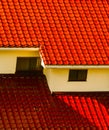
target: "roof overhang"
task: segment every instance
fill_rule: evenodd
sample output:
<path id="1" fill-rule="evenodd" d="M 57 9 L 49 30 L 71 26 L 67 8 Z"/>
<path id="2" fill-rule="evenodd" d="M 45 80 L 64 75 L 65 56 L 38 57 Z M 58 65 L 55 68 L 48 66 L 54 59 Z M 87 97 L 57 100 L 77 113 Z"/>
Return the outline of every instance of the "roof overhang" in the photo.
<path id="1" fill-rule="evenodd" d="M 39 51 L 39 48 L 0 48 L 0 51 Z"/>
<path id="2" fill-rule="evenodd" d="M 44 68 L 53 69 L 59 69 L 57 68 L 62 69 L 109 69 L 109 65 L 43 65 Z"/>

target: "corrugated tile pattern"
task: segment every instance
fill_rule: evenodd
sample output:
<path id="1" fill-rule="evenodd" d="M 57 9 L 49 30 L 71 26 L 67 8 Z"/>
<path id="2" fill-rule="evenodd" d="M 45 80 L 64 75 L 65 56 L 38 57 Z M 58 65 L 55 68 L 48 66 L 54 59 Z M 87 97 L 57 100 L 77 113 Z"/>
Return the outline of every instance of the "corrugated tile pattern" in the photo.
<path id="1" fill-rule="evenodd" d="M 82 93 L 62 94 L 63 95 L 57 94 L 51 95 L 45 76 L 41 74 L 37 75 L 38 74 L 34 75 L 33 73 L 30 75 L 19 74 L 13 75 L 0 75 L 0 130 L 23 130 L 21 129 L 30 130 L 37 130 L 35 129 L 42 130 L 96 130 L 100 129 L 107 130 L 109 127 L 109 112 L 108 114 L 109 106 L 109 93 Z"/>
<path id="2" fill-rule="evenodd" d="M 63 124 L 60 117 L 57 115 L 59 115 L 56 107 L 54 103 L 45 78 L 43 75 L 35 76 L 28 76 L 24 77 L 23 75 L 21 76 L 15 75 L 17 76 L 11 75 L 5 75 L 1 77 L 0 78 L 0 130 L 12 130 L 10 129 L 17 130 L 23 130 L 21 129 L 30 130 L 36 130 L 36 129 L 40 130 L 44 130 L 44 129 L 48 130 L 52 129 L 53 130 L 59 126 L 63 126 Z"/>
<path id="3" fill-rule="evenodd" d="M 55 98 L 57 97 L 57 99 L 55 99 L 58 105 L 60 110 L 62 114 L 61 114 L 66 123 L 71 122 L 68 124 L 72 124 L 74 126 L 78 125 L 81 129 L 84 125 L 86 129 L 91 128 L 96 130 L 96 126 L 98 129 L 102 129 L 104 130 L 109 128 L 109 111 L 108 113 L 109 107 L 109 93 L 75 93 L 69 93 L 71 94 L 65 93 L 67 94 L 63 93 L 65 94 L 57 94 Z M 80 115 L 84 117 L 85 118 L 81 118 Z M 76 113 L 77 111 L 78 113 L 78 114 Z M 67 108 L 69 107 L 70 109 Z M 84 120 L 85 119 L 87 120 Z"/>
<path id="4" fill-rule="evenodd" d="M 23 0 L 1 0 L 0 3 L 0 47 L 40 47 L 40 50 L 44 63 L 50 65 L 89 65 L 109 65 L 109 5 L 108 0 L 87 0 L 82 1 L 80 0 L 58 0 L 60 1 L 54 0 Z"/>

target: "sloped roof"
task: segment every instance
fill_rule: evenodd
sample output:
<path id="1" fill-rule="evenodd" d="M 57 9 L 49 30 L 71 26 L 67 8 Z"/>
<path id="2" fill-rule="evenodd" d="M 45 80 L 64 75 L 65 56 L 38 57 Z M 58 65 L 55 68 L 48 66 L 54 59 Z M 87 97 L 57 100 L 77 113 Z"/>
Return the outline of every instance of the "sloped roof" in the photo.
<path id="1" fill-rule="evenodd" d="M 61 101 L 61 105 L 59 105 L 58 106 L 61 112 L 62 117 L 66 120 L 66 125 L 69 121 L 73 126 L 77 126 L 76 125 L 81 127 L 83 126 L 87 128 L 92 128 L 92 130 L 94 129 L 94 126 L 98 127 L 100 129 L 105 129 L 109 128 L 109 121 L 108 123 L 109 117 L 109 112 L 108 114 L 109 106 L 109 100 L 108 102 L 109 95 L 108 95 L 109 93 L 103 92 L 99 93 L 101 92 L 80 92 L 74 93 L 70 92 L 72 93 L 66 93 L 56 94 L 55 97 L 56 98 L 55 100 L 57 103 L 58 105 Z M 84 118 L 81 118 L 80 115 L 81 115 Z M 85 119 L 87 120 L 84 120 Z"/>
<path id="2" fill-rule="evenodd" d="M 109 5 L 108 0 L 98 0 L 100 1 L 92 0 L 83 0 L 85 1 L 77 0 L 38 0 L 1 0 L 0 3 L 0 47 L 40 47 L 40 52 L 42 56 L 44 63 L 48 65 L 99 65 L 109 65 L 109 9 Z"/>
<path id="3" fill-rule="evenodd" d="M 93 130 L 98 129 L 102 129 L 104 130 L 109 128 L 109 112 L 108 114 L 109 106 L 109 93 L 73 93 L 67 94 L 67 93 L 51 95 L 50 91 L 48 87 L 46 79 L 44 75 L 28 75 L 30 76 L 19 75 L 15 74 L 17 75 L 0 75 L 0 129 L 2 130 L 7 129 L 5 130 L 12 129 L 30 129 L 34 130 L 38 129 L 41 130 L 45 129 L 47 130 L 62 129 L 66 130 L 70 129 L 77 130 L 87 130 L 91 129 Z"/>

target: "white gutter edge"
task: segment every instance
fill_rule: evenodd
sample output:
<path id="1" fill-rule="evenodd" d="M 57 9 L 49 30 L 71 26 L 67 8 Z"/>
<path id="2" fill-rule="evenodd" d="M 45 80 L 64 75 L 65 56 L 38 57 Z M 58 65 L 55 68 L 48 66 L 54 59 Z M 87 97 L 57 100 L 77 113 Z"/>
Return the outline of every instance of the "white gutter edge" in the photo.
<path id="1" fill-rule="evenodd" d="M 38 51 L 40 49 L 38 48 L 0 48 L 0 51 Z"/>
<path id="2" fill-rule="evenodd" d="M 53 69 L 59 69 L 57 68 L 62 69 L 109 69 L 109 65 L 43 65 L 44 68 Z"/>

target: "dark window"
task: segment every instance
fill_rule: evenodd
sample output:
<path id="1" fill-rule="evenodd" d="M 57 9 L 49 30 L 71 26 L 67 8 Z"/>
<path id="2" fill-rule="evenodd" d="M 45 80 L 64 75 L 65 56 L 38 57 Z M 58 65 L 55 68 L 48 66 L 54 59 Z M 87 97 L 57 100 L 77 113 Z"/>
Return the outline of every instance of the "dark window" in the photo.
<path id="1" fill-rule="evenodd" d="M 41 63 L 40 58 L 36 57 L 38 58 L 34 57 L 19 57 L 18 56 L 17 61 L 16 71 L 33 71 L 38 69 L 38 67 L 39 69 L 41 65 L 40 61 Z"/>
<path id="2" fill-rule="evenodd" d="M 86 81 L 87 79 L 87 70 L 70 70 L 69 73 L 69 81 Z"/>

